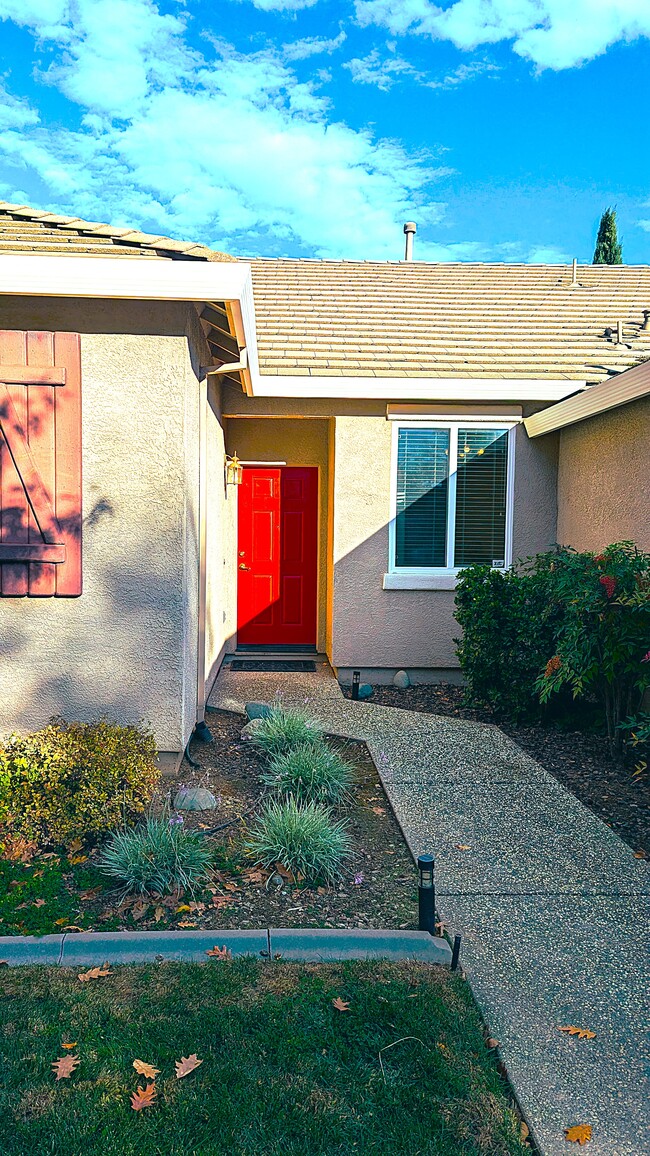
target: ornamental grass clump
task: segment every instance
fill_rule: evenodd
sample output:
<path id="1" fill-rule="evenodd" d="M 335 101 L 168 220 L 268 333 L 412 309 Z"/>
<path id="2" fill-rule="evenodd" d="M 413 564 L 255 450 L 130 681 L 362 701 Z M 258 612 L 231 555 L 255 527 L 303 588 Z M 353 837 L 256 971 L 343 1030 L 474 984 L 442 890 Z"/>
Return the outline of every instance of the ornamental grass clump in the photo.
<path id="1" fill-rule="evenodd" d="M 274 705 L 267 716 L 259 720 L 251 739 L 253 745 L 266 759 L 271 759 L 301 745 L 322 743 L 322 732 L 299 711 Z"/>
<path id="2" fill-rule="evenodd" d="M 260 780 L 277 795 L 291 796 L 300 801 L 310 801 L 335 804 L 348 798 L 354 781 L 354 773 L 352 767 L 322 741 L 318 743 L 304 743 L 272 758 L 267 771 L 261 774 Z"/>
<path id="3" fill-rule="evenodd" d="M 291 797 L 287 799 L 270 801 L 251 830 L 244 849 L 257 865 L 268 868 L 280 862 L 297 880 L 318 881 L 331 884 L 341 877 L 345 863 L 352 853 L 353 844 L 345 822 L 334 820 L 326 806 L 313 802 L 300 802 Z"/>
<path id="4" fill-rule="evenodd" d="M 193 891 L 205 882 L 211 865 L 212 855 L 202 836 L 167 818 L 149 818 L 145 822 L 133 828 L 127 828 L 114 832 L 97 859 L 98 869 L 121 885 L 123 894 L 145 894 L 154 892 L 160 895 L 183 890 Z"/>
<path id="5" fill-rule="evenodd" d="M 155 738 L 147 727 L 118 724 L 105 719 L 92 723 L 68 722 L 54 718 L 48 725 L 27 735 L 11 734 L 0 746 L 0 835 L 20 836 L 40 844 L 64 845 L 75 839 L 94 838 L 131 821 L 143 813 L 153 794 L 160 777 Z"/>

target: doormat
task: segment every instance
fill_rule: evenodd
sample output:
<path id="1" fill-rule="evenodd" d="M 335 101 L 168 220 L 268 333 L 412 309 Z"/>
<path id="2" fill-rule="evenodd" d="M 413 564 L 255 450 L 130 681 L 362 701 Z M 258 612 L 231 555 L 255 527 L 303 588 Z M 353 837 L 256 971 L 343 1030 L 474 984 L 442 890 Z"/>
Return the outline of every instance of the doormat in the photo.
<path id="1" fill-rule="evenodd" d="M 231 671 L 254 672 L 315 672 L 316 668 L 315 662 L 310 660 L 263 660 L 235 659 L 230 664 Z"/>

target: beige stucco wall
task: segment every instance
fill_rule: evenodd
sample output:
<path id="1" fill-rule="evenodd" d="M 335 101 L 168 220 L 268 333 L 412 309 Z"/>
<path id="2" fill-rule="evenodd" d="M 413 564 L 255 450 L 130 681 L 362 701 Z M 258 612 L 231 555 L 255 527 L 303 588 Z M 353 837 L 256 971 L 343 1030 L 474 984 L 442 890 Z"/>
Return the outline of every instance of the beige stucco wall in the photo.
<path id="1" fill-rule="evenodd" d="M 446 670 L 458 667 L 453 640 L 460 632 L 454 617 L 454 591 L 382 590 L 389 557 L 390 479 L 392 426 L 383 417 L 339 416 L 335 419 L 334 452 L 334 501 L 332 662 L 338 667 L 382 668 L 436 668 Z M 515 510 L 513 526 L 513 557 L 526 556 L 549 546 L 555 541 L 557 440 L 553 439 L 541 446 L 530 441 L 520 425 L 515 436 Z"/>
<path id="2" fill-rule="evenodd" d="M 128 302 L 2 299 L 2 326 L 7 328 L 81 331 L 83 435 L 83 594 L 78 598 L 0 598 L 0 732 L 37 727 L 55 713 L 86 721 L 103 714 L 121 721 L 149 720 L 161 750 L 180 751 L 193 727 L 196 696 L 197 646 L 196 629 L 198 524 L 198 411 L 196 327 L 192 308 L 184 305 Z"/>
<path id="3" fill-rule="evenodd" d="M 319 468 L 319 540 L 318 649 L 325 651 L 327 643 L 328 565 L 328 475 L 329 423 L 327 419 L 274 418 L 229 418 L 226 424 L 226 445 L 229 453 L 237 452 L 240 459 L 251 461 L 281 461 L 293 466 L 314 466 Z M 231 555 L 230 564 L 236 578 L 236 548 Z"/>
<path id="4" fill-rule="evenodd" d="M 226 450 L 220 386 L 216 378 L 211 378 L 208 394 L 208 405 L 206 429 L 207 499 L 206 572 L 206 688 L 209 694 L 224 653 L 234 650 L 236 625 L 236 574 L 232 571 L 236 564 L 237 516 L 237 490 L 233 485 L 226 486 L 224 468 Z"/>
<path id="5" fill-rule="evenodd" d="M 633 539 L 643 550 L 650 550 L 650 399 L 646 398 L 584 421 L 561 431 L 558 482 L 558 541 L 581 550 L 599 550 L 609 543 Z"/>

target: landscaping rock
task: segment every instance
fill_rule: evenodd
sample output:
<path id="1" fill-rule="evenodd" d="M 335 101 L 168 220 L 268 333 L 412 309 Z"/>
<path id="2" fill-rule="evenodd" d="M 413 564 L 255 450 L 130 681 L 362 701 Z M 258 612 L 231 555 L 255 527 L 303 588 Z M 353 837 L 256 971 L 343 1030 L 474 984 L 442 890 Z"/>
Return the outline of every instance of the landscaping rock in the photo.
<path id="1" fill-rule="evenodd" d="M 262 702 L 250 702 L 245 704 L 245 712 L 249 720 L 263 719 L 267 717 L 271 714 L 271 707 L 269 704 Z"/>
<path id="2" fill-rule="evenodd" d="M 373 692 L 373 688 L 371 684 L 364 683 L 359 685 L 359 699 L 365 699 L 370 697 Z"/>
<path id="3" fill-rule="evenodd" d="M 217 800 L 213 794 L 207 788 L 182 788 L 177 794 L 174 800 L 174 807 L 176 810 L 199 811 L 211 810 L 217 807 Z"/>
<path id="4" fill-rule="evenodd" d="M 412 684 L 408 673 L 404 670 L 400 670 L 393 676 L 393 684 L 400 689 L 407 689 Z"/>
<path id="5" fill-rule="evenodd" d="M 263 718 L 253 718 L 243 728 L 241 732 L 241 738 L 246 741 L 252 738 L 260 728 L 263 721 Z"/>

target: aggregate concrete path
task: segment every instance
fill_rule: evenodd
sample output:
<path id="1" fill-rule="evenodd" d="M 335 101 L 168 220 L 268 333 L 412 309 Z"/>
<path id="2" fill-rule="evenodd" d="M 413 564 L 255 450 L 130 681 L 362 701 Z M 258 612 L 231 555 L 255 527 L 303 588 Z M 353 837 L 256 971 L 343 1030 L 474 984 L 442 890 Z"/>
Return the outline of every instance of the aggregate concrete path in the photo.
<path id="1" fill-rule="evenodd" d="M 495 726 L 346 700 L 327 663 L 320 663 L 315 674 L 220 672 L 208 704 L 214 709 L 241 712 L 247 700 L 272 702 L 278 694 L 284 704 L 298 706 L 330 733 L 366 741 L 412 853 L 434 852 L 439 912 L 450 930 L 463 936 L 461 959 L 493 1036 L 499 1039 L 502 1059 L 542 1156 L 566 1156 L 575 1150 L 564 1138 L 564 1128 L 585 1122 L 593 1127 L 589 1156 L 640 1156 L 650 1150 L 650 1089 L 644 1057 L 649 1020 L 650 964 L 647 933 L 650 899 L 648 863 L 636 860 L 626 844 Z M 594 1040 L 580 1041 L 558 1032 L 558 1025 L 585 1026 L 597 1033 Z"/>

